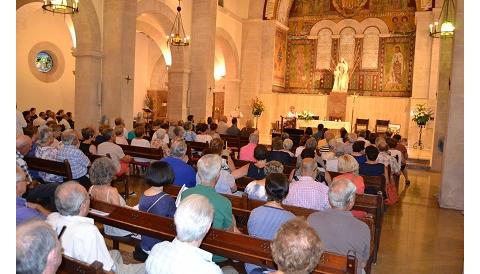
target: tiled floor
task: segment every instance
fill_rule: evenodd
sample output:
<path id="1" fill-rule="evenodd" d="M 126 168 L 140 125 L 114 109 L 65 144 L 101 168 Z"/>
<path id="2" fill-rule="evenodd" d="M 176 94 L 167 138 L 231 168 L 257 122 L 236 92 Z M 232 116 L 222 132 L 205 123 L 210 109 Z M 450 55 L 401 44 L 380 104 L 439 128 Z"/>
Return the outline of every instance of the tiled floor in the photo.
<path id="1" fill-rule="evenodd" d="M 397 204 L 388 208 L 384 220 L 377 264 L 372 267 L 372 274 L 405 274 L 410 273 L 433 274 L 449 274 L 462 273 L 463 265 L 464 235 L 463 237 L 464 218 L 460 211 L 439 208 L 435 195 L 439 191 L 440 174 L 422 170 L 409 170 L 411 185 L 405 190 L 402 176 L 400 184 L 400 196 L 401 201 Z M 141 194 L 147 187 L 141 179 L 135 178 L 132 182 L 137 195 L 130 198 L 127 203 L 132 206 L 137 204 Z M 131 252 L 131 248 L 122 245 L 120 249 Z"/>

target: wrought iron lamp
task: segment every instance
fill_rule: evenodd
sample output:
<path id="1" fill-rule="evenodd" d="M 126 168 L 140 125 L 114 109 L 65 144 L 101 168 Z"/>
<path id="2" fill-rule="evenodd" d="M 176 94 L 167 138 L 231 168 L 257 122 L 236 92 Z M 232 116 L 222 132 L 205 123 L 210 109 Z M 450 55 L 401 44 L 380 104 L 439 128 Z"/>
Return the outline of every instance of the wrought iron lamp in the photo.
<path id="1" fill-rule="evenodd" d="M 444 0 L 442 8 L 439 17 L 439 21 L 435 21 L 434 23 L 429 25 L 429 30 L 430 36 L 434 38 L 447 37 L 453 37 L 455 28 L 455 21 L 454 23 L 455 15 L 455 7 L 454 0 Z"/>
<path id="2" fill-rule="evenodd" d="M 74 14 L 78 13 L 78 6 L 79 0 L 43 0 L 44 4 L 42 6 L 43 9 L 50 12 L 54 13 L 65 14 Z"/>
<path id="3" fill-rule="evenodd" d="M 185 33 L 181 17 L 181 8 L 180 4 L 181 0 L 178 0 L 179 3 L 177 8 L 177 12 L 171 31 L 170 30 L 170 35 L 167 35 L 167 45 L 170 46 L 188 46 L 190 42 L 190 38 L 187 34 L 186 36 Z"/>

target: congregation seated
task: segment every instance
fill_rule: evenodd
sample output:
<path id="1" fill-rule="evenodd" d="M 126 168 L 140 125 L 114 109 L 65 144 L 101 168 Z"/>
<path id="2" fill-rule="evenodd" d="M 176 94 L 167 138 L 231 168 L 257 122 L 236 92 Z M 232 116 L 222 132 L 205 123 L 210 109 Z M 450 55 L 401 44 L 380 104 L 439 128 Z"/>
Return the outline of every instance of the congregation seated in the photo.
<path id="1" fill-rule="evenodd" d="M 141 147 L 150 148 L 150 142 L 147 140 L 143 138 L 145 134 L 145 127 L 142 125 L 138 125 L 134 130 L 135 134 L 135 138 L 133 138 L 131 142 L 131 146 Z M 134 161 L 136 162 L 147 163 L 151 161 L 150 159 L 142 158 L 138 157 L 134 157 Z"/>
<path id="2" fill-rule="evenodd" d="M 27 221 L 32 219 L 36 219 L 45 220 L 46 216 L 51 213 L 40 205 L 35 203 L 27 202 L 27 200 L 22 197 L 25 193 L 30 182 L 27 177 L 25 172 L 18 166 L 16 166 L 16 224 L 17 226 Z"/>
<path id="3" fill-rule="evenodd" d="M 104 134 L 105 133 L 104 131 L 110 128 L 109 125 L 100 124 L 98 130 L 98 134 L 95 138 L 95 143 L 96 143 L 98 147 L 98 145 L 109 140 Z"/>
<path id="4" fill-rule="evenodd" d="M 239 160 L 249 161 L 254 162 L 256 161 L 254 157 L 254 150 L 257 145 L 258 145 L 259 141 L 259 135 L 255 133 L 251 133 L 249 137 L 249 143 L 246 145 L 241 147 L 239 153 Z"/>
<path id="5" fill-rule="evenodd" d="M 126 203 L 122 196 L 118 192 L 117 188 L 111 186 L 111 183 L 116 173 L 116 170 L 112 160 L 106 157 L 102 157 L 95 160 L 92 164 L 89 170 L 89 175 L 92 186 L 88 190 L 89 196 L 94 199 L 115 205 L 120 206 L 125 206 Z M 104 225 L 104 233 L 111 236 L 117 236 L 122 237 L 131 234 L 131 232 L 127 231 L 107 225 Z"/>
<path id="6" fill-rule="evenodd" d="M 365 142 L 364 146 L 366 147 L 370 145 L 371 144 L 367 138 L 367 131 L 369 134 L 369 131 L 367 130 L 360 130 L 358 133 L 357 137 L 357 141 L 363 141 Z"/>
<path id="7" fill-rule="evenodd" d="M 70 123 L 68 123 L 66 115 L 63 109 L 62 109 L 58 111 L 57 114 L 56 118 L 59 125 L 62 126 L 63 126 L 63 130 L 66 130 L 71 129 Z"/>
<path id="8" fill-rule="evenodd" d="M 250 119 L 249 118 L 246 122 L 245 128 L 244 126 L 240 131 L 240 136 L 245 137 L 249 137 L 250 135 L 251 134 L 255 132 L 257 130 L 252 126 L 254 125 L 252 120 Z"/>
<path id="9" fill-rule="evenodd" d="M 324 250 L 322 241 L 315 231 L 308 224 L 303 218 L 298 218 L 298 217 L 281 225 L 272 242 L 271 247 L 273 260 L 277 266 L 278 270 L 271 272 L 267 269 L 263 268 L 257 268 L 250 272 L 250 274 L 261 274 L 265 273 L 276 274 L 301 274 L 312 273 L 319 262 Z"/>
<path id="10" fill-rule="evenodd" d="M 124 120 L 120 117 L 116 117 L 118 118 L 115 118 L 114 123 L 116 128 L 118 126 L 122 128 L 124 138 L 128 139 L 128 135 L 129 131 L 126 129 Z"/>
<path id="11" fill-rule="evenodd" d="M 195 138 L 195 142 L 200 142 L 207 143 L 211 142 L 212 138 L 207 132 L 208 130 L 208 125 L 204 123 L 199 123 L 196 128 L 197 130 L 197 134 Z"/>
<path id="12" fill-rule="evenodd" d="M 231 155 L 231 150 L 228 148 L 224 149 L 224 142 L 222 139 L 218 138 L 213 138 L 208 147 L 218 152 L 218 155 L 222 156 L 222 170 L 225 170 L 229 172 L 236 169 L 233 161 L 230 155 Z M 202 152 L 202 156 L 206 153 Z"/>
<path id="13" fill-rule="evenodd" d="M 295 182 L 295 180 L 290 183 L 288 194 L 284 202 L 284 204 L 313 209 L 318 210 L 324 210 L 330 207 L 328 201 L 327 193 L 329 188 L 324 184 L 314 180 L 317 176 L 317 162 L 312 158 L 306 158 L 302 160 L 301 170 L 301 174 Z"/>
<path id="14" fill-rule="evenodd" d="M 226 133 L 227 135 L 236 136 L 240 135 L 240 130 L 237 125 L 238 121 L 237 122 L 237 118 L 233 117 L 231 121 L 232 122 L 232 126 L 227 129 Z M 245 135 L 248 136 L 250 135 Z"/>
<path id="15" fill-rule="evenodd" d="M 129 145 L 129 144 L 127 140 L 124 135 L 124 127 L 120 125 L 114 127 L 114 133 L 116 137 L 115 138 L 115 143 L 119 145 Z"/>
<path id="16" fill-rule="evenodd" d="M 265 189 L 267 200 L 265 204 L 252 210 L 249 217 L 247 225 L 248 229 L 248 234 L 257 238 L 268 240 L 272 240 L 282 224 L 290 220 L 296 218 L 294 214 L 284 209 L 282 206 L 283 201 L 287 195 L 289 190 L 289 183 L 287 178 L 281 173 L 272 173 L 267 175 L 265 181 Z M 249 273 L 254 269 L 260 267 L 255 265 L 246 263 L 245 266 L 245 270 Z"/>
<path id="17" fill-rule="evenodd" d="M 339 157 L 345 154 L 345 145 L 342 143 L 334 139 L 330 140 L 329 145 L 330 151 L 327 153 L 322 153 L 322 157 L 325 161 L 325 167 L 327 171 L 339 172 L 338 171 L 338 157 Z"/>
<path id="18" fill-rule="evenodd" d="M 59 149 L 63 144 L 60 142 L 61 136 L 62 131 L 60 126 L 54 121 L 50 121 L 46 123 L 46 126 L 50 128 L 52 130 L 53 138 L 53 142 L 51 146 L 57 149 Z"/>
<path id="19" fill-rule="evenodd" d="M 139 201 L 139 211 L 146 212 L 165 217 L 173 217 L 176 210 L 175 199 L 171 196 L 163 192 L 163 186 L 172 184 L 174 180 L 174 172 L 168 162 L 156 161 L 150 164 L 145 173 L 145 183 L 150 187 L 145 190 Z M 161 241 L 146 235 L 142 235 L 140 247 L 145 259 L 147 254 L 150 253 L 153 246 Z"/>
<path id="20" fill-rule="evenodd" d="M 405 178 L 405 182 L 407 186 L 408 185 L 410 184 L 410 180 L 408 179 L 408 175 L 406 167 L 406 162 L 408 158 L 408 152 L 405 146 L 402 142 L 402 138 L 401 135 L 397 134 L 396 134 L 392 137 L 397 143 L 396 149 L 400 151 L 402 153 L 401 170 Z"/>
<path id="21" fill-rule="evenodd" d="M 255 162 L 247 164 L 231 172 L 235 179 L 246 176 L 258 180 L 262 180 L 265 176 L 264 169 L 268 152 L 266 147 L 263 145 L 257 145 L 254 150 L 254 154 Z"/>
<path id="22" fill-rule="evenodd" d="M 299 146 L 297 147 L 295 151 L 294 156 L 298 158 L 302 152 L 305 148 L 305 144 L 307 140 L 308 139 L 302 138 L 301 138 L 299 142 Z"/>
<path id="23" fill-rule="evenodd" d="M 39 130 L 39 138 L 37 141 L 37 148 L 35 153 L 35 157 L 38 158 L 48 160 L 57 161 L 58 155 L 58 149 L 55 147 L 53 147 L 54 139 L 53 132 L 51 128 L 42 126 Z M 63 182 L 63 177 L 61 176 L 44 172 L 39 172 L 39 175 L 44 182 L 59 183 Z"/>
<path id="24" fill-rule="evenodd" d="M 324 126 L 323 124 L 318 124 L 317 127 L 317 132 L 312 135 L 312 137 L 314 137 L 317 141 L 317 142 L 321 139 L 323 139 L 323 135 L 324 131 L 323 132 Z"/>
<path id="25" fill-rule="evenodd" d="M 351 154 L 353 151 L 353 145 L 357 140 L 357 134 L 353 132 L 347 134 L 347 139 L 345 143 L 344 141 L 344 148 L 345 154 Z"/>
<path id="26" fill-rule="evenodd" d="M 89 158 L 78 148 L 79 142 L 78 138 L 75 131 L 70 129 L 71 130 L 65 130 L 62 134 L 62 140 L 63 146 L 58 151 L 57 161 L 61 161 L 68 160 L 72 173 L 72 179 L 78 182 L 88 189 L 91 186 L 90 181 L 87 175 L 88 167 L 91 164 Z"/>
<path id="27" fill-rule="evenodd" d="M 32 143 L 30 150 L 27 152 L 26 156 L 31 157 L 35 157 L 36 146 L 36 141 L 38 138 L 38 127 L 32 126 L 26 126 L 23 131 L 25 135 L 29 137 L 31 139 Z"/>
<path id="28" fill-rule="evenodd" d="M 210 274 L 221 274 L 223 273 L 219 266 L 212 261 L 212 253 L 206 251 L 199 248 L 202 241 L 212 225 L 212 220 L 214 220 L 214 207 L 205 196 L 197 194 L 193 194 L 182 200 L 174 216 L 174 220 L 176 231 L 176 236 L 171 242 L 165 241 L 154 245 L 146 261 L 146 269 L 147 273 L 159 273 L 180 274 L 187 273 Z"/>
<path id="29" fill-rule="evenodd" d="M 81 143 L 80 144 L 79 149 L 85 154 L 96 154 L 97 152 L 96 146 L 92 143 L 94 140 L 94 133 L 95 135 L 94 129 L 90 127 L 86 127 L 81 130 L 82 138 L 83 139 Z"/>
<path id="30" fill-rule="evenodd" d="M 170 156 L 164 158 L 160 161 L 166 162 L 170 165 L 173 171 L 174 175 L 174 180 L 173 184 L 179 186 L 185 185 L 187 187 L 193 187 L 196 185 L 196 181 L 195 177 L 196 175 L 195 171 L 192 166 L 188 165 L 188 157 L 186 156 L 187 150 L 187 145 L 184 140 L 180 140 L 172 143 L 170 152 Z"/>
<path id="31" fill-rule="evenodd" d="M 393 174 L 400 174 L 401 165 L 399 161 L 397 161 L 394 157 L 389 154 L 389 147 L 387 143 L 383 140 L 377 143 L 379 144 L 377 145 L 379 153 L 377 157 L 377 162 L 380 163 L 384 164 L 386 166 L 390 166 Z"/>
<path id="32" fill-rule="evenodd" d="M 379 153 L 378 149 L 374 146 L 372 145 L 365 147 L 365 151 L 366 157 L 367 159 L 365 163 L 359 165 L 359 174 L 363 175 L 374 176 L 380 176 L 386 174 L 385 171 L 385 167 L 382 163 L 378 163 L 377 161 L 377 157 Z"/>
<path id="33" fill-rule="evenodd" d="M 235 178 L 230 174 L 228 164 L 227 166 L 226 160 L 222 158 L 222 166 L 219 177 L 215 186 L 215 191 L 219 193 L 231 194 L 237 191 L 237 187 L 235 182 Z M 222 150 L 217 148 L 210 147 L 204 150 L 202 154 L 204 155 L 213 154 L 217 155 L 222 156 Z M 197 185 L 201 184 L 201 180 L 199 175 L 197 172 L 196 177 L 196 183 Z M 222 140 L 217 138 L 213 140 Z"/>
<path id="34" fill-rule="evenodd" d="M 184 125 L 185 132 L 184 133 L 183 137 L 185 141 L 195 141 L 196 135 L 196 134 L 193 130 L 193 124 L 190 122 L 186 122 Z"/>
<path id="35" fill-rule="evenodd" d="M 217 130 L 218 134 L 226 134 L 227 128 L 228 130 L 228 126 L 227 124 L 228 120 L 227 116 L 223 115 L 219 118 L 218 126 Z"/>
<path id="36" fill-rule="evenodd" d="M 331 208 L 321 211 L 313 213 L 309 216 L 307 220 L 309 224 L 317 233 L 322 240 L 326 251 L 337 253 L 343 255 L 347 255 L 353 251 L 358 259 L 357 273 L 362 273 L 364 267 L 370 256 L 370 240 L 371 234 L 368 226 L 363 222 L 354 217 L 350 211 L 355 203 L 356 187 L 352 182 L 345 178 L 339 179 L 335 178 L 332 183 L 328 191 L 328 200 Z"/>
<path id="37" fill-rule="evenodd" d="M 213 122 L 209 124 L 209 127 L 208 134 L 213 138 L 211 139 L 220 138 L 220 136 L 217 131 L 218 127 L 219 126 L 215 123 Z"/>
<path id="38" fill-rule="evenodd" d="M 367 159 L 365 155 L 365 141 L 361 140 L 357 141 L 352 145 L 352 152 L 351 154 L 355 159 L 358 163 L 359 165 L 364 163 L 368 160 Z"/>
<path id="39" fill-rule="evenodd" d="M 166 131 L 160 127 L 152 137 L 150 144 L 151 147 L 154 148 L 158 149 L 161 148 L 163 153 L 163 157 L 166 157 L 170 155 L 170 148 L 168 147 L 168 143 L 165 143 L 164 138 L 165 140 Z"/>
<path id="40" fill-rule="evenodd" d="M 16 227 L 16 273 L 19 274 L 35 273 L 42 274 L 55 274 L 62 261 L 62 247 L 56 233 L 48 224 L 43 221 L 37 220 L 32 220 Z"/>
<path id="41" fill-rule="evenodd" d="M 289 154 L 287 152 L 283 151 L 283 143 L 281 137 L 274 137 L 272 140 L 272 151 L 269 151 L 268 155 L 267 156 L 267 161 L 271 161 L 274 160 L 279 162 L 283 164 L 284 165 L 289 165 L 291 162 L 291 158 Z"/>
<path id="42" fill-rule="evenodd" d="M 115 136 L 112 128 L 108 128 L 103 130 L 103 135 L 106 141 L 98 145 L 97 150 L 97 154 L 103 156 L 107 156 L 108 153 L 115 166 L 117 171 L 116 176 L 120 176 L 129 172 L 129 164 L 132 160 L 131 156 L 125 154 L 120 146 L 115 143 L 116 136 Z"/>
<path id="43" fill-rule="evenodd" d="M 40 112 L 37 118 L 34 119 L 32 124 L 34 125 L 32 126 L 38 127 L 44 125 L 46 123 L 47 115 L 46 116 L 45 112 Z"/>
<path id="44" fill-rule="evenodd" d="M 400 170 L 403 160 L 403 154 L 401 151 L 397 149 L 397 141 L 392 138 L 388 138 L 387 137 L 386 142 L 388 146 L 388 152 L 397 162 L 400 166 Z"/>
<path id="45" fill-rule="evenodd" d="M 214 154 L 209 154 L 201 157 L 198 161 L 197 166 L 201 184 L 197 185 L 182 192 L 181 197 L 182 200 L 193 194 L 199 194 L 207 198 L 214 208 L 214 217 L 212 226 L 213 228 L 225 230 L 233 232 L 239 232 L 236 226 L 235 219 L 232 213 L 232 205 L 229 199 L 216 192 L 214 189 L 221 171 L 221 157 Z M 217 262 L 221 262 L 226 260 L 225 258 L 214 254 L 212 261 Z"/>
<path id="46" fill-rule="evenodd" d="M 337 138 L 337 142 L 339 142 L 343 143 L 347 142 L 348 136 L 348 132 L 343 126 L 341 129 L 340 127 L 339 133 L 340 131 L 340 136 L 341 137 Z"/>
<path id="47" fill-rule="evenodd" d="M 303 175 L 301 175 L 302 165 L 302 160 L 306 158 L 310 158 L 315 159 L 319 158 L 316 153 L 314 149 L 310 148 L 307 148 L 302 151 L 301 155 L 297 159 L 297 164 L 294 170 L 292 170 L 289 176 L 289 181 L 293 181 L 293 180 L 297 181 L 300 179 L 297 179 Z M 315 162 L 317 162 L 316 173 L 317 174 L 315 180 L 320 182 L 324 180 L 322 176 L 322 172 L 320 170 L 318 166 L 318 161 Z"/>
<path id="48" fill-rule="evenodd" d="M 29 152 L 31 148 L 33 143 L 31 138 L 25 135 L 18 135 L 16 138 L 16 165 L 24 170 L 29 181 L 33 180 L 32 179 L 30 174 L 28 170 L 28 167 L 24 159 L 24 155 L 25 157 Z"/>
<path id="49" fill-rule="evenodd" d="M 286 138 L 284 139 L 283 140 L 283 144 L 282 142 L 283 147 L 282 151 L 283 151 L 289 154 L 290 157 L 295 157 L 294 153 L 291 150 L 293 146 L 293 142 L 290 138 Z"/>
<path id="50" fill-rule="evenodd" d="M 268 198 L 266 191 L 266 177 L 262 179 L 256 180 L 251 182 L 246 186 L 244 191 L 248 196 L 249 199 L 261 200 L 266 201 Z M 270 161 L 265 164 L 264 170 L 265 176 L 272 174 L 279 173 L 283 173 L 284 166 L 280 162 L 276 161 Z"/>
<path id="51" fill-rule="evenodd" d="M 184 136 L 185 131 L 182 125 L 181 127 L 180 124 L 184 125 L 182 124 L 184 123 L 179 122 L 178 121 L 179 125 L 174 127 L 173 132 L 173 139 L 172 137 L 171 142 L 173 142 L 178 140 L 182 140 L 184 139 L 183 135 Z"/>
<path id="52" fill-rule="evenodd" d="M 330 148 L 329 149 L 329 144 L 332 139 L 335 139 L 335 134 L 330 130 L 330 131 L 328 130 L 324 132 L 324 139 L 322 139 L 318 141 L 317 146 L 322 154 L 325 153 L 329 152 Z"/>
<path id="53" fill-rule="evenodd" d="M 87 192 L 84 187 L 74 181 L 69 181 L 60 185 L 57 189 L 55 195 L 55 201 L 58 212 L 52 213 L 47 217 L 47 223 L 50 224 L 57 234 L 64 230 L 61 239 L 64 254 L 88 264 L 98 261 L 102 263 L 104 271 L 111 271 L 117 273 L 144 273 L 144 264 L 135 264 L 127 265 L 123 264 L 122 256 L 118 250 L 108 250 L 103 237 L 94 223 L 93 219 L 86 217 L 90 208 L 90 200 Z"/>
<path id="54" fill-rule="evenodd" d="M 355 158 L 348 154 L 338 157 L 338 172 L 343 173 L 335 178 L 339 179 L 344 178 L 349 180 L 355 184 L 356 188 L 356 194 L 363 194 L 365 190 L 365 186 L 364 182 L 363 177 L 358 175 L 359 169 L 359 165 Z"/>

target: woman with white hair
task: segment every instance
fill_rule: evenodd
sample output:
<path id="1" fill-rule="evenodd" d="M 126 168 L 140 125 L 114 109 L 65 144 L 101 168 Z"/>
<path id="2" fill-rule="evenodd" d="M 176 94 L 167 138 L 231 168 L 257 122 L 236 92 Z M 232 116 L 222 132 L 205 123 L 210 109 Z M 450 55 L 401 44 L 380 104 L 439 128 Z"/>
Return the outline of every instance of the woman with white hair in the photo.
<path id="1" fill-rule="evenodd" d="M 47 160 L 58 161 L 58 149 L 55 147 L 53 147 L 54 139 L 55 139 L 51 128 L 45 126 L 41 126 L 39 130 L 39 137 L 37 141 L 37 147 L 35 153 L 35 157 Z M 39 172 L 39 175 L 44 182 L 60 183 L 64 180 L 62 176 L 57 175 L 44 172 Z"/>
<path id="2" fill-rule="evenodd" d="M 289 154 L 291 158 L 292 157 L 295 157 L 294 153 L 290 151 L 293 146 L 293 141 L 289 138 L 287 138 L 283 140 L 283 150 L 281 150 Z"/>
<path id="3" fill-rule="evenodd" d="M 164 141 L 166 133 L 166 130 L 161 128 L 153 135 L 151 142 L 151 147 L 153 148 L 157 148 L 157 149 L 161 148 L 163 152 L 163 156 L 166 157 L 170 155 L 170 148 L 169 148 L 167 143 Z"/>

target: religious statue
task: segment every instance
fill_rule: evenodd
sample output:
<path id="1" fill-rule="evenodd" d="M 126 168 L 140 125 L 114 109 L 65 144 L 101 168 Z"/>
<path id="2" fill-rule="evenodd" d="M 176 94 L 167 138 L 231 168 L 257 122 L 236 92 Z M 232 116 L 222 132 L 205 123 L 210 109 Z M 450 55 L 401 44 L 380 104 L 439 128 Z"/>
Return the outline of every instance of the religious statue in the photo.
<path id="1" fill-rule="evenodd" d="M 332 89 L 332 92 L 347 92 L 348 88 L 349 79 L 348 70 L 348 64 L 343 57 L 337 65 L 334 72 L 334 77 L 335 77 L 334 81 L 334 85 Z"/>

